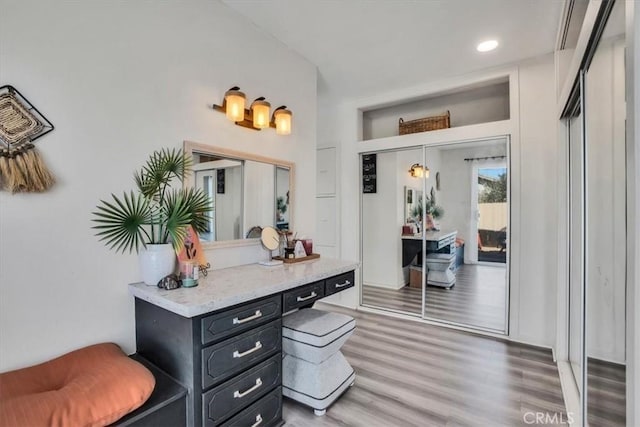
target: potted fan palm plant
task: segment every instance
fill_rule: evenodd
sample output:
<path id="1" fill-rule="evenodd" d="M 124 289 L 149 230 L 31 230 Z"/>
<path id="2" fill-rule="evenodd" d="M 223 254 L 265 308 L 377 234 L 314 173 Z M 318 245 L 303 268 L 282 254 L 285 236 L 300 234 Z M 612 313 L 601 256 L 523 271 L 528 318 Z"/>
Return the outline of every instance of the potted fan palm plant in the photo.
<path id="1" fill-rule="evenodd" d="M 171 184 L 175 181 L 182 182 L 191 170 L 192 160 L 180 150 L 163 149 L 153 153 L 142 168 L 133 175 L 138 191 L 124 192 L 122 198 L 112 194 L 112 201 L 101 200 L 93 214 L 98 237 L 110 248 L 122 253 L 136 251 L 139 255 L 140 267 L 144 282 L 148 285 L 156 285 L 159 280 L 175 271 L 176 251 L 182 247 L 190 225 L 197 232 L 205 231 L 207 224 L 207 213 L 212 210 L 211 199 L 198 189 L 171 188 Z"/>

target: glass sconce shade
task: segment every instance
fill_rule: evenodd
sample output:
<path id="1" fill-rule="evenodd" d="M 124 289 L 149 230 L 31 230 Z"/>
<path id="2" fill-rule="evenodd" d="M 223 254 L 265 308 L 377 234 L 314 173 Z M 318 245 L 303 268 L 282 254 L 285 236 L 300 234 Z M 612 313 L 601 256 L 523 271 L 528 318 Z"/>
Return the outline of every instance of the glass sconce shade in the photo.
<path id="1" fill-rule="evenodd" d="M 230 90 L 225 93 L 226 109 L 226 114 L 227 118 L 235 122 L 243 121 L 245 116 L 245 101 L 246 97 L 244 93 L 236 90 Z"/>
<path id="2" fill-rule="evenodd" d="M 409 171 L 409 172 L 412 177 L 419 178 L 426 177 L 424 178 L 429 178 L 429 176 L 430 170 L 426 167 L 423 166 L 416 163 L 416 164 L 412 165 Z"/>
<path id="3" fill-rule="evenodd" d="M 292 115 L 291 111 L 283 108 L 284 109 L 279 109 L 274 112 L 274 120 L 276 128 L 276 133 L 279 135 L 288 135 L 291 133 L 291 129 Z"/>
<path id="4" fill-rule="evenodd" d="M 252 103 L 251 107 L 252 111 L 253 125 L 255 128 L 262 129 L 269 127 L 270 117 L 270 103 L 262 100 L 257 100 Z"/>

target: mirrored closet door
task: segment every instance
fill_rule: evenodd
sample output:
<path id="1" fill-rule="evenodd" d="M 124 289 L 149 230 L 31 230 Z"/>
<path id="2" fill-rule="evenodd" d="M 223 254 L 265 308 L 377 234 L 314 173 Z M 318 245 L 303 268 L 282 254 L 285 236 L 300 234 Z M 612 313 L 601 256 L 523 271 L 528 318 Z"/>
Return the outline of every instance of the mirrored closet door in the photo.
<path id="1" fill-rule="evenodd" d="M 625 109 L 625 70 L 624 1 L 610 1 L 602 3 L 601 20 L 594 29 L 594 44 L 585 56 L 584 66 L 577 79 L 576 90 L 566 110 L 565 121 L 568 133 L 569 232 L 568 323 L 568 356 L 580 397 L 581 412 L 580 417 L 584 425 L 624 426 L 626 419 L 625 385 L 626 257 Z"/>
<path id="2" fill-rule="evenodd" d="M 418 254 L 422 252 L 422 224 L 425 180 L 423 147 L 410 149 L 386 151 L 361 155 L 362 175 L 361 202 L 361 233 L 362 281 L 361 304 L 416 316 L 422 316 L 423 295 L 422 270 L 415 261 Z"/>
<path id="3" fill-rule="evenodd" d="M 624 1 L 616 1 L 613 5 L 599 42 L 584 77 L 585 127 L 585 193 L 586 223 L 585 232 L 586 254 L 586 358 L 587 388 L 586 399 L 588 425 L 625 426 L 625 333 L 626 311 L 625 287 L 626 255 L 625 119 L 625 44 Z"/>
<path id="4" fill-rule="evenodd" d="M 362 305 L 414 316 L 443 323 L 496 333 L 506 334 L 508 329 L 509 176 L 508 140 L 505 136 L 490 140 L 454 142 L 416 148 L 368 153 L 361 156 L 362 173 L 361 206 Z"/>
<path id="5" fill-rule="evenodd" d="M 490 140 L 458 142 L 426 147 L 425 152 L 425 163 L 436 177 L 426 185 L 426 210 L 433 218 L 433 225 L 427 218 L 425 238 L 426 251 L 424 257 L 426 276 L 424 318 L 450 324 L 484 330 L 495 333 L 507 334 L 508 291 L 509 174 L 508 139 L 503 137 Z"/>

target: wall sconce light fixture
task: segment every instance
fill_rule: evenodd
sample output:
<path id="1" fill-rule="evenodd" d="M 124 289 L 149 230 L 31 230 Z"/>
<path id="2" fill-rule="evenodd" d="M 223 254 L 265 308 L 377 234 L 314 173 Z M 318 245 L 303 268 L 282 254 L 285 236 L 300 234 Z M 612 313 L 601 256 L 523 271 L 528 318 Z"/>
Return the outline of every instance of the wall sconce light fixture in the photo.
<path id="1" fill-rule="evenodd" d="M 253 125 L 256 128 L 261 129 L 268 128 L 270 123 L 270 103 L 266 101 L 264 97 L 258 97 L 251 105 L 251 114 Z"/>
<path id="2" fill-rule="evenodd" d="M 224 99 L 222 107 L 225 111 L 227 118 L 235 122 L 244 120 L 245 109 L 245 105 L 246 97 L 244 93 L 240 91 L 238 87 L 233 87 L 225 93 Z"/>
<path id="3" fill-rule="evenodd" d="M 275 128 L 278 135 L 289 135 L 291 132 L 292 112 L 284 105 L 275 109 L 271 121 L 271 127 Z"/>
<path id="4" fill-rule="evenodd" d="M 410 176 L 416 178 L 423 178 L 421 177 L 429 178 L 429 175 L 430 171 L 428 168 L 416 163 L 411 166 L 409 170 Z"/>
<path id="5" fill-rule="evenodd" d="M 217 111 L 225 113 L 227 117 L 237 125 L 255 130 L 259 130 L 271 127 L 276 129 L 277 135 L 289 135 L 291 132 L 291 122 L 292 112 L 284 106 L 278 107 L 271 116 L 270 111 L 271 104 L 262 97 L 256 98 L 251 104 L 249 109 L 245 108 L 246 95 L 240 91 L 239 87 L 235 86 L 226 91 L 222 106 L 214 104 L 213 109 Z"/>

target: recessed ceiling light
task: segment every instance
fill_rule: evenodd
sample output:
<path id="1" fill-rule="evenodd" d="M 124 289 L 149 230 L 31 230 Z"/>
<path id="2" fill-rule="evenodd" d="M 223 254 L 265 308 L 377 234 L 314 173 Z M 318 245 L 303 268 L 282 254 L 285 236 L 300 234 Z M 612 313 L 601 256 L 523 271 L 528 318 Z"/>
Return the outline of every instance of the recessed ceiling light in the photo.
<path id="1" fill-rule="evenodd" d="M 480 52 L 487 52 L 495 49 L 498 45 L 498 41 L 496 40 L 489 40 L 479 43 L 476 49 Z"/>

